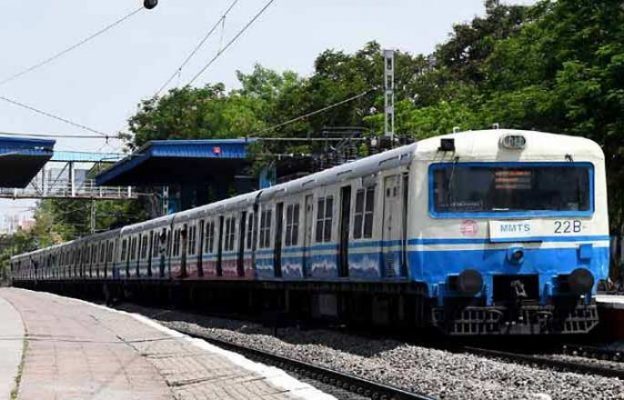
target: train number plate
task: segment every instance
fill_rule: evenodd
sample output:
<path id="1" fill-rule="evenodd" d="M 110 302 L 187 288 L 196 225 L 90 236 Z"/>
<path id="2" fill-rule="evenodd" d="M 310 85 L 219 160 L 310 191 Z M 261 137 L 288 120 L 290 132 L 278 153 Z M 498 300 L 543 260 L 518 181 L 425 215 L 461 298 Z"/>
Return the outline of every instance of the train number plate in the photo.
<path id="1" fill-rule="evenodd" d="M 539 235 L 535 232 L 536 228 L 534 225 L 534 221 L 528 220 L 513 220 L 509 221 L 489 221 L 490 240 L 494 242 L 498 241 L 502 242 L 507 241 L 523 241 L 532 240 L 530 239 Z"/>

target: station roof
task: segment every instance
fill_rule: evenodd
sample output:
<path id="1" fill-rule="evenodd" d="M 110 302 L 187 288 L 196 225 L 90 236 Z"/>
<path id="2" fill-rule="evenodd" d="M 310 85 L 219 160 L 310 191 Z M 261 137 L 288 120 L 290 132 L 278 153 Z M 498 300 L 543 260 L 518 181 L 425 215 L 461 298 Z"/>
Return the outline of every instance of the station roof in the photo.
<path id="1" fill-rule="evenodd" d="M 118 186 L 130 185 L 137 186 L 153 186 L 192 183 L 211 180 L 223 176 L 232 176 L 243 166 L 247 165 L 248 144 L 254 143 L 255 139 L 212 139 L 208 140 L 163 140 L 151 141 L 147 143 L 137 151 L 117 162 L 110 168 L 95 176 L 97 185 Z"/>
<path id="2" fill-rule="evenodd" d="M 20 137 L 12 137 L 0 136 L 0 187 L 20 188 L 26 187 L 41 169 L 52 157 L 55 140 L 47 139 L 39 139 Z"/>

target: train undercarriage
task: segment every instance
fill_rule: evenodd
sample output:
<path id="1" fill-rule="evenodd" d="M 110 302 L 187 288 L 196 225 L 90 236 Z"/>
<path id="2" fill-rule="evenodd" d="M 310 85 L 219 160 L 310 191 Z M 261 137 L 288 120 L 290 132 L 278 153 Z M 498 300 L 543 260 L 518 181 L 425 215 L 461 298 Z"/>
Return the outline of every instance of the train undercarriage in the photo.
<path id="1" fill-rule="evenodd" d="M 596 304 L 568 300 L 549 305 L 539 305 L 534 302 L 519 303 L 515 306 L 507 305 L 486 306 L 474 302 L 448 301 L 444 307 L 436 307 L 432 299 L 428 298 L 425 285 L 414 283 L 279 282 L 227 281 L 151 281 L 137 280 L 118 281 L 89 280 L 80 282 L 58 280 L 32 281 L 14 281 L 16 287 L 51 292 L 110 304 L 123 301 L 129 301 L 148 306 L 180 308 L 221 315 L 233 315 L 273 320 L 277 325 L 282 321 L 312 321 L 378 328 L 391 327 L 406 331 L 433 328 L 451 336 L 577 334 L 587 333 L 599 323 Z"/>

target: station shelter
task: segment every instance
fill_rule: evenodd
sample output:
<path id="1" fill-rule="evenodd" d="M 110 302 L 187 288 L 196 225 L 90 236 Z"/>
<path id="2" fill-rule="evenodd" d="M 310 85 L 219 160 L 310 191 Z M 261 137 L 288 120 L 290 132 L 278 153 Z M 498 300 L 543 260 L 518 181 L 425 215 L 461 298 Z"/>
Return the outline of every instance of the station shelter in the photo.
<path id="1" fill-rule="evenodd" d="M 31 138 L 7 136 L 0 136 L 0 187 L 7 188 L 25 188 L 29 183 L 52 157 L 55 143 L 55 140 L 47 139 Z"/>
<path id="2" fill-rule="evenodd" d="M 162 188 L 162 201 L 163 213 L 170 213 L 180 211 L 229 197 L 256 189 L 258 185 L 255 179 L 250 176 L 249 169 L 251 165 L 249 157 L 249 147 L 256 139 L 235 139 L 175 140 L 157 140 L 148 142 L 135 152 L 124 158 L 96 176 L 96 184 L 100 186 L 118 186 L 155 187 Z"/>

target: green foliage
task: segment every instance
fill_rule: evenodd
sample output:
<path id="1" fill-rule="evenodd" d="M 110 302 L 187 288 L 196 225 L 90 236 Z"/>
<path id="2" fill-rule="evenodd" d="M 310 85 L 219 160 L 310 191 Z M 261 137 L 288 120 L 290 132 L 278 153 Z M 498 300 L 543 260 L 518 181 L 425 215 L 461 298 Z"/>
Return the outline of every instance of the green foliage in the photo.
<path id="1" fill-rule="evenodd" d="M 95 207 L 95 231 L 100 232 L 146 219 L 147 215 L 139 201 L 97 201 L 93 202 L 82 200 L 49 199 L 42 201 L 35 216 L 36 222 L 33 232 L 42 243 L 47 245 L 88 235 L 91 231 L 91 207 Z"/>

